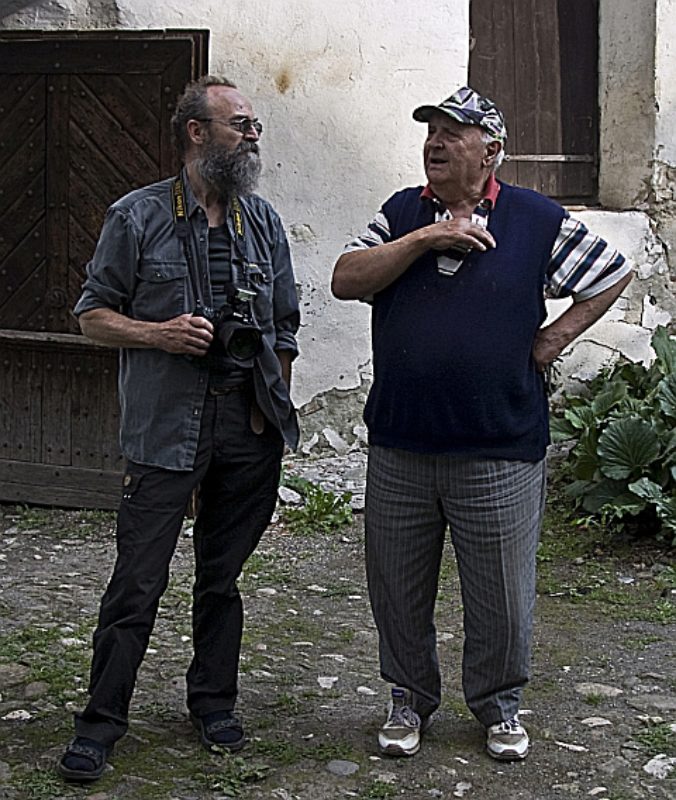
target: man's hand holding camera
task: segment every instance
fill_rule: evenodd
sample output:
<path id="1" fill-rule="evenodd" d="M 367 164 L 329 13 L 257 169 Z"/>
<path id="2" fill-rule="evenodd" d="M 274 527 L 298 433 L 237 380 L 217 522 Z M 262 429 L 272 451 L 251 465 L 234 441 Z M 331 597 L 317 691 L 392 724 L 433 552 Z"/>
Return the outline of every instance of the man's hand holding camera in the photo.
<path id="1" fill-rule="evenodd" d="M 169 353 L 197 356 L 202 356 L 206 354 L 213 339 L 214 326 L 206 317 L 189 314 L 182 315 L 158 324 L 157 339 L 157 347 Z"/>

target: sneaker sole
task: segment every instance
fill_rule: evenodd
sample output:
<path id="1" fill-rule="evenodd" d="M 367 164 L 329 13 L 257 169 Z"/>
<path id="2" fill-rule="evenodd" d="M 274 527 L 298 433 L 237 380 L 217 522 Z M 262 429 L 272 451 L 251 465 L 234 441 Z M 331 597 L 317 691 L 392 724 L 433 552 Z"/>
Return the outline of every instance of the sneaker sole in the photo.
<path id="1" fill-rule="evenodd" d="M 389 744 L 385 746 L 379 743 L 379 750 L 381 754 L 391 757 L 408 757 L 416 755 L 420 749 L 420 742 L 413 748 L 409 749 L 405 749 L 396 744 Z"/>
<path id="2" fill-rule="evenodd" d="M 529 747 L 523 753 L 513 749 L 507 748 L 498 752 L 487 747 L 487 752 L 493 759 L 501 761 L 509 761 L 524 760 L 527 756 L 529 752 Z"/>

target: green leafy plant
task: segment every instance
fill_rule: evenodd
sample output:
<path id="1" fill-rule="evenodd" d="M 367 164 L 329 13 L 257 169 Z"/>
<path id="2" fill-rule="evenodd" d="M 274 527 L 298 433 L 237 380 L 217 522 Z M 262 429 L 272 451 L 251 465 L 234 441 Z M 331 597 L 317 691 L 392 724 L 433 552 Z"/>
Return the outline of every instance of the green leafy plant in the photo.
<path id="1" fill-rule="evenodd" d="M 604 696 L 600 694 L 592 692 L 584 696 L 584 700 L 587 704 L 592 706 L 597 707 L 603 704 L 604 700 Z"/>
<path id="2" fill-rule="evenodd" d="M 589 392 L 583 396 L 568 396 L 564 398 L 563 413 L 551 420 L 553 441 L 575 440 L 566 468 L 572 480 L 565 492 L 575 499 L 576 506 L 606 524 L 622 525 L 630 519 L 643 531 L 649 531 L 676 544 L 676 342 L 663 326 L 655 331 L 651 343 L 657 357 L 650 366 L 630 363 L 618 363 L 612 369 L 604 371 L 589 384 Z"/>
<path id="3" fill-rule="evenodd" d="M 397 787 L 392 783 L 379 779 L 374 779 L 369 786 L 364 789 L 360 796 L 360 800 L 386 800 L 397 794 Z"/>
<path id="4" fill-rule="evenodd" d="M 669 757 L 676 757 L 676 734 L 668 723 L 648 723 L 646 729 L 632 735 L 632 738 L 636 741 L 651 755 L 664 754 Z"/>
<path id="5" fill-rule="evenodd" d="M 269 769 L 268 765 L 251 763 L 241 756 L 224 755 L 222 764 L 217 774 L 204 777 L 211 790 L 220 792 L 227 797 L 236 798 L 240 796 L 246 784 L 262 782 L 267 776 Z"/>
<path id="6" fill-rule="evenodd" d="M 12 783 L 16 789 L 22 792 L 20 796 L 30 800 L 61 800 L 65 798 L 74 796 L 70 789 L 64 786 L 63 781 L 51 770 L 37 769 L 25 770 L 14 776 Z"/>
<path id="7" fill-rule="evenodd" d="M 326 533 L 350 524 L 352 520 L 352 509 L 350 503 L 352 495 L 349 491 L 338 495 L 331 491 L 325 490 L 320 486 L 304 479 L 296 479 L 292 482 L 284 481 L 286 485 L 298 492 L 303 497 L 303 505 L 299 507 L 286 507 L 283 513 L 284 518 L 292 531 L 305 534 L 320 532 Z"/>

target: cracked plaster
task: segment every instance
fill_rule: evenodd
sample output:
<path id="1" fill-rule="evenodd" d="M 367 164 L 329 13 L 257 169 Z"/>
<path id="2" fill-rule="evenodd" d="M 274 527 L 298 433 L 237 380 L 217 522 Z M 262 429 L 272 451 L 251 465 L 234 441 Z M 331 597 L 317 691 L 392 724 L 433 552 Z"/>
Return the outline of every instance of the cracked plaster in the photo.
<path id="1" fill-rule="evenodd" d="M 0 4 L 0 29 L 95 29 L 116 28 L 121 26 L 120 13 L 117 0 L 7 0 Z"/>

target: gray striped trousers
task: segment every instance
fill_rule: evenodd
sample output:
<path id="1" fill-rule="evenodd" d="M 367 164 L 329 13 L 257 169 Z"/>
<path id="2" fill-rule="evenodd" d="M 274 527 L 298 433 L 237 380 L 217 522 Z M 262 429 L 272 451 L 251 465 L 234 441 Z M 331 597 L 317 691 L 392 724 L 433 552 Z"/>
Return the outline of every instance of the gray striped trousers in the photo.
<path id="1" fill-rule="evenodd" d="M 546 476 L 546 461 L 530 462 L 465 458 L 415 453 L 371 445 L 367 475 L 365 519 L 367 575 L 371 605 L 379 636 L 380 671 L 384 680 L 411 690 L 415 711 L 426 717 L 440 705 L 441 687 L 434 616 L 444 538 L 448 526 L 458 566 L 463 604 L 464 640 L 462 676 L 466 705 L 485 727 L 512 717 L 518 711 L 521 693 L 528 680 L 535 597 L 535 562 L 544 504 Z"/>

